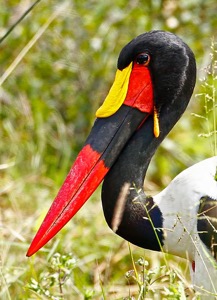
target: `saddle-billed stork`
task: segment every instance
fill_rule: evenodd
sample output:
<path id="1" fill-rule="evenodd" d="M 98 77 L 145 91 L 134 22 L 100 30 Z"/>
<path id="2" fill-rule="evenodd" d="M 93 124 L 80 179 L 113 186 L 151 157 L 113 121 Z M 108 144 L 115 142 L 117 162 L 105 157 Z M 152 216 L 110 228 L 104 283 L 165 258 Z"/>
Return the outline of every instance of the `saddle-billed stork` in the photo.
<path id="1" fill-rule="evenodd" d="M 189 168 L 176 177 L 167 188 L 154 197 L 146 196 L 143 187 L 146 171 L 151 159 L 159 145 L 182 115 L 188 104 L 194 88 L 196 77 L 196 65 L 194 55 L 190 48 L 178 37 L 171 33 L 163 31 L 152 31 L 139 35 L 124 47 L 119 55 L 115 80 L 103 104 L 96 112 L 96 120 L 83 148 L 79 154 L 32 243 L 26 255 L 31 256 L 48 242 L 77 212 L 104 179 L 102 190 L 102 200 L 105 217 L 108 224 L 117 234 L 134 244 L 147 249 L 168 252 L 188 259 L 191 263 L 191 273 L 195 286 L 200 286 L 211 293 L 217 293 L 217 270 L 216 265 L 217 245 L 217 181 L 216 177 L 217 157 L 210 158 Z"/>

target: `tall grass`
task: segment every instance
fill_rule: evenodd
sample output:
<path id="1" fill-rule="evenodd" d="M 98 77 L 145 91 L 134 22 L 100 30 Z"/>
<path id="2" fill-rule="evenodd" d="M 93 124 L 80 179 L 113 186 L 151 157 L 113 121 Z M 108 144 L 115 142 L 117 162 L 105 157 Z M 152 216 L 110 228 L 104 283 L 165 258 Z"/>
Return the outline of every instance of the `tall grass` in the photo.
<path id="1" fill-rule="evenodd" d="M 205 127 L 205 132 L 200 133 L 198 136 L 204 138 L 208 138 L 209 140 L 211 152 L 213 155 L 217 155 L 217 118 L 216 114 L 217 102 L 216 98 L 217 76 L 217 57 L 216 53 L 217 53 L 216 47 L 217 43 L 212 38 L 210 49 L 211 49 L 210 56 L 210 62 L 208 66 L 204 70 L 204 76 L 201 80 L 202 93 L 198 93 L 196 96 L 199 100 L 203 102 L 203 109 L 202 114 L 198 114 L 192 113 L 192 115 L 204 121 Z"/>

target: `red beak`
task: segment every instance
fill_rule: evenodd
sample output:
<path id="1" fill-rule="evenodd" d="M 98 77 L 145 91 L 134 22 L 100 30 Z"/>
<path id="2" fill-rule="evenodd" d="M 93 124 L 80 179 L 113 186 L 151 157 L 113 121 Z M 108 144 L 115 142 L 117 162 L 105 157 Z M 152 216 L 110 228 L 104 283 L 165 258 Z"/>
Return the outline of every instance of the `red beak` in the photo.
<path id="1" fill-rule="evenodd" d="M 125 145 L 132 135 L 146 119 L 148 115 L 152 114 L 154 109 L 152 87 L 149 70 L 144 78 L 146 88 L 144 90 L 144 83 L 134 87 L 134 94 L 130 88 L 133 83 L 134 78 L 138 79 L 132 69 L 130 78 L 128 83 L 128 91 L 123 104 L 115 113 L 110 116 L 101 118 L 97 118 L 88 138 L 83 148 L 79 154 L 67 177 L 53 203 L 36 235 L 32 242 L 26 256 L 31 256 L 47 243 L 76 213 L 88 199 L 101 182 L 113 164 Z M 145 102 L 148 96 L 152 100 L 148 99 L 148 105 L 146 105 L 144 110 L 138 108 L 138 104 L 140 100 Z"/>

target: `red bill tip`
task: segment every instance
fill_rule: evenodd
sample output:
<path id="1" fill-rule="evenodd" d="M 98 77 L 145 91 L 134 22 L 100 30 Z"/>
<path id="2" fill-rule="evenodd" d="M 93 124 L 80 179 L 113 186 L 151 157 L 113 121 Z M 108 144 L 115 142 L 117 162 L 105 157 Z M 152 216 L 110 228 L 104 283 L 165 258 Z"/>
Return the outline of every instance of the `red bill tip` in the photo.
<path id="1" fill-rule="evenodd" d="M 28 249 L 27 256 L 31 256 L 46 244 L 76 213 L 83 205 L 95 190 L 101 182 L 109 169 L 104 164 L 103 160 L 100 160 L 101 154 L 93 150 L 90 145 L 86 145 L 81 151 L 78 156 L 67 177 L 53 203 L 36 235 Z"/>

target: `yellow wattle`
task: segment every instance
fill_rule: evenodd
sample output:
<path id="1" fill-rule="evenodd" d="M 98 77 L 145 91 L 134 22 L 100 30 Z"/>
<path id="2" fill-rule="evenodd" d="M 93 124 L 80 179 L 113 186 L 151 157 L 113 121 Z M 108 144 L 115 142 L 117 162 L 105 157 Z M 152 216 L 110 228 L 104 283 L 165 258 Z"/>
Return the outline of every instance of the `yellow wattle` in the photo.
<path id="1" fill-rule="evenodd" d="M 159 120 L 158 114 L 156 109 L 154 106 L 154 112 L 153 116 L 154 120 L 154 125 L 153 132 L 154 130 L 154 135 L 156 138 L 159 137 L 160 133 L 160 129 Z"/>
<path id="2" fill-rule="evenodd" d="M 122 70 L 117 70 L 114 82 L 108 94 L 103 103 L 96 112 L 96 116 L 97 118 L 101 118 L 108 117 L 112 115 L 120 108 L 124 101 L 126 97 L 128 89 L 130 75 L 132 70 L 132 61 L 128 66 L 121 71 Z"/>

